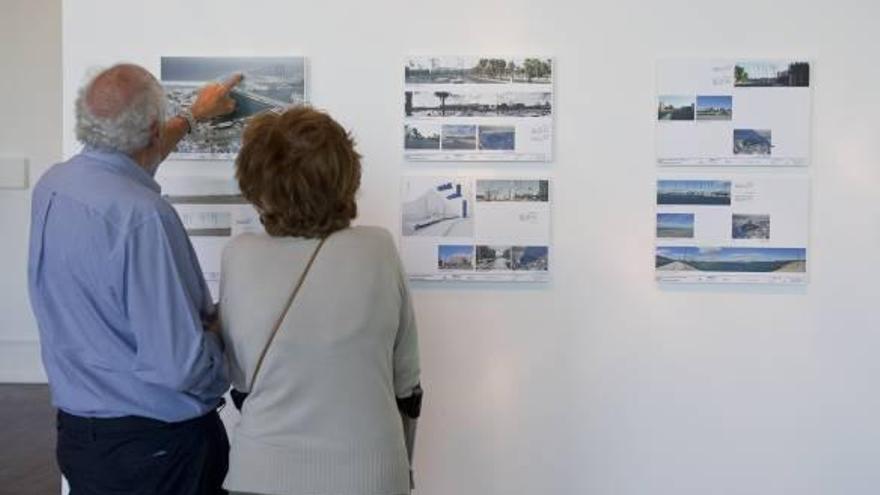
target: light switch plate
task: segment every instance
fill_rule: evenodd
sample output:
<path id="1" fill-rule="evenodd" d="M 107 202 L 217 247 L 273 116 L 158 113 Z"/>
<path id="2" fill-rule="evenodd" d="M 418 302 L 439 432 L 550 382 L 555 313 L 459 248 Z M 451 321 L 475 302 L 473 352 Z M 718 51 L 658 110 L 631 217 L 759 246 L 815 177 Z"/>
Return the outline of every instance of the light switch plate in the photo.
<path id="1" fill-rule="evenodd" d="M 0 156 L 0 189 L 26 189 L 28 186 L 29 167 L 27 158 L 19 156 Z"/>

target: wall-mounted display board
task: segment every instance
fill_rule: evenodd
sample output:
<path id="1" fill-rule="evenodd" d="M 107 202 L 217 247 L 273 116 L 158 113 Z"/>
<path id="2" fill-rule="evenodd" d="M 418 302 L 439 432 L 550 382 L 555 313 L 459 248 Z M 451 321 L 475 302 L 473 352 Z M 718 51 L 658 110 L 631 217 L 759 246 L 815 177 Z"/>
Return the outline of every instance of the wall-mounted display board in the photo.
<path id="1" fill-rule="evenodd" d="M 807 282 L 807 258 L 809 203 L 809 178 L 798 175 L 717 175 L 683 176 L 668 174 L 657 180 L 656 243 L 655 264 L 657 280 L 661 282 L 754 283 L 801 284 Z"/>
<path id="2" fill-rule="evenodd" d="M 407 176 L 402 180 L 401 203 L 401 255 L 410 278 L 425 280 L 540 282 L 549 280 L 551 266 L 550 219 L 551 204 L 550 181 L 544 178 L 483 178 L 461 177 Z"/>
<path id="3" fill-rule="evenodd" d="M 163 189 L 162 194 L 176 210 L 190 239 L 214 301 L 219 301 L 219 290 L 222 252 L 227 242 L 240 233 L 264 231 L 257 212 L 240 194 L 235 181 L 221 178 L 193 176 L 171 176 L 158 179 Z"/>
<path id="4" fill-rule="evenodd" d="M 811 109 L 810 63 L 802 60 L 720 60 L 673 59 L 659 61 L 657 65 L 656 156 L 658 165 L 807 166 L 809 161 Z"/>
<path id="5" fill-rule="evenodd" d="M 171 159 L 234 159 L 240 147 L 240 139 L 246 120 L 253 115 L 267 111 L 278 111 L 307 101 L 305 59 L 301 57 L 161 57 L 161 79 L 168 101 L 168 115 L 175 115 L 194 102 L 198 89 L 208 82 L 220 82 L 239 72 L 245 77 L 230 93 L 236 104 L 236 109 L 233 113 L 199 125 L 180 142 L 175 153 L 171 155 Z"/>
<path id="6" fill-rule="evenodd" d="M 549 161 L 552 155 L 553 111 L 553 71 L 551 59 L 539 57 L 443 57 L 420 56 L 408 58 L 405 63 L 403 105 L 404 116 L 403 139 L 405 157 L 410 160 L 449 161 Z"/>

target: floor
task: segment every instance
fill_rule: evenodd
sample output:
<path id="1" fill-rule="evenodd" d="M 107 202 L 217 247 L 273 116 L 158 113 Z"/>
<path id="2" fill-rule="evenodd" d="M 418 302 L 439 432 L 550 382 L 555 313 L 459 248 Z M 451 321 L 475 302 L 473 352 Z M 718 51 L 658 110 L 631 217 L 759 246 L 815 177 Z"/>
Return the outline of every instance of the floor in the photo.
<path id="1" fill-rule="evenodd" d="M 60 493 L 60 475 L 54 458 L 55 436 L 55 428 L 54 411 L 50 404 L 48 389 L 46 385 L 34 385 L 0 384 L 0 495 L 56 495 Z"/>

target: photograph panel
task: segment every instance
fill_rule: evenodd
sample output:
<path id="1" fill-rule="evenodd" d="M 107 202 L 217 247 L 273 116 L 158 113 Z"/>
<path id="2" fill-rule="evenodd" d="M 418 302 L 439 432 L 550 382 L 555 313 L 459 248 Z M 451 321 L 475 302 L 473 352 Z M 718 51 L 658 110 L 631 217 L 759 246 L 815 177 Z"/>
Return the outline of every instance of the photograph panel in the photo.
<path id="1" fill-rule="evenodd" d="M 484 57 L 427 56 L 409 58 L 405 65 L 405 84 L 550 84 L 552 80 L 552 61 L 547 58 L 511 57 Z"/>
<path id="2" fill-rule="evenodd" d="M 497 116 L 498 95 L 491 93 L 470 93 L 443 90 L 439 91 L 404 91 L 405 100 L 404 108 L 406 117 L 426 118 L 451 117 L 484 117 Z"/>
<path id="3" fill-rule="evenodd" d="M 810 83 L 810 63 L 798 61 L 785 62 L 773 61 L 740 61 L 735 64 L 734 78 L 736 87 L 808 87 Z"/>
<path id="4" fill-rule="evenodd" d="M 410 181 L 401 209 L 402 232 L 404 236 L 447 237 L 473 237 L 474 225 L 470 199 L 472 191 L 468 191 L 465 183 L 456 180 L 434 179 L 428 177 L 418 181 L 414 179 Z"/>
<path id="5" fill-rule="evenodd" d="M 438 245 L 438 270 L 474 270 L 474 246 L 470 245 Z"/>
<path id="6" fill-rule="evenodd" d="M 749 248 L 727 247 L 663 247 L 656 247 L 655 266 L 658 271 L 689 271 L 743 273 L 767 273 L 778 272 L 801 273 L 806 271 L 806 248 Z"/>
<path id="7" fill-rule="evenodd" d="M 704 180 L 657 180 L 657 205 L 731 205 L 731 181 Z"/>
<path id="8" fill-rule="evenodd" d="M 694 227 L 695 215 L 691 213 L 658 213 L 656 221 L 656 238 L 694 238 Z"/>
<path id="9" fill-rule="evenodd" d="M 513 271 L 512 254 L 512 246 L 486 245 L 478 245 L 476 248 L 476 271 Z"/>
<path id="10" fill-rule="evenodd" d="M 765 214 L 732 214 L 732 239 L 751 239 L 770 240 L 770 216 Z"/>
<path id="11" fill-rule="evenodd" d="M 663 95 L 659 97 L 658 110 L 658 120 L 663 121 L 693 121 L 695 118 L 695 97 L 683 95 Z"/>
<path id="12" fill-rule="evenodd" d="M 549 267 L 548 256 L 548 246 L 515 246 L 511 248 L 511 266 L 514 271 L 548 271 Z"/>
<path id="13" fill-rule="evenodd" d="M 773 146 L 771 129 L 734 129 L 734 146 L 733 151 L 734 155 L 762 155 L 767 156 L 771 155 Z"/>
<path id="14" fill-rule="evenodd" d="M 549 180 L 477 180 L 476 189 L 477 187 L 476 202 L 547 202 L 549 199 Z"/>
<path id="15" fill-rule="evenodd" d="M 475 125 L 442 125 L 442 149 L 447 150 L 477 150 L 477 129 Z"/>
<path id="16" fill-rule="evenodd" d="M 732 120 L 733 114 L 733 96 L 718 96 L 714 95 L 708 96 L 702 96 L 698 95 L 696 101 L 696 120 L 701 121 L 728 121 Z"/>
<path id="17" fill-rule="evenodd" d="M 405 132 L 405 139 L 404 141 L 405 149 L 413 149 L 436 150 L 440 150 L 441 132 L 440 124 L 429 124 L 419 123 L 417 124 L 405 124 L 404 128 Z"/>
<path id="18" fill-rule="evenodd" d="M 515 143 L 516 139 L 514 126 L 480 126 L 479 127 L 479 150 L 498 150 L 511 151 L 515 150 Z"/>
<path id="19" fill-rule="evenodd" d="M 497 113 L 500 116 L 524 118 L 529 117 L 546 117 L 552 115 L 552 94 L 549 92 L 506 92 L 498 95 L 497 106 Z"/>
<path id="20" fill-rule="evenodd" d="M 185 158 L 189 155 L 208 158 L 216 157 L 225 158 L 235 155 L 239 151 L 241 133 L 248 118 L 264 112 L 280 112 L 289 106 L 305 103 L 305 60 L 301 57 L 161 57 L 161 79 L 166 95 L 168 115 L 177 114 L 194 103 L 198 90 L 206 83 L 223 81 L 235 74 L 243 74 L 243 79 L 229 94 L 236 103 L 236 109 L 233 113 L 199 124 L 178 145 L 175 156 Z"/>

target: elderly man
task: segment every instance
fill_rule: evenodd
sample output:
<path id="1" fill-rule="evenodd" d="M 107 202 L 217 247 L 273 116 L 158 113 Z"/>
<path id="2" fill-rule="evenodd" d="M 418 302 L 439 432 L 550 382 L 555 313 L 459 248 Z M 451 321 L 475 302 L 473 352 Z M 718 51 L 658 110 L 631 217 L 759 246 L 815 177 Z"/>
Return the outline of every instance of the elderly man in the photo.
<path id="1" fill-rule="evenodd" d="M 233 111 L 236 105 L 228 93 L 242 76 L 203 88 L 190 109 L 165 121 L 163 88 L 149 72 L 135 65 L 117 65 L 98 74 L 81 90 L 76 107 L 76 134 L 85 147 L 81 153 L 49 170 L 34 187 L 30 246 L 29 285 L 32 305 L 40 328 L 43 360 L 58 413 L 58 462 L 74 494 L 192 494 L 223 493 L 220 488 L 227 469 L 228 440 L 216 410 L 228 386 L 221 340 L 216 333 L 212 300 L 192 248 L 177 214 L 163 198 L 153 176 L 159 164 L 196 123 Z"/>

